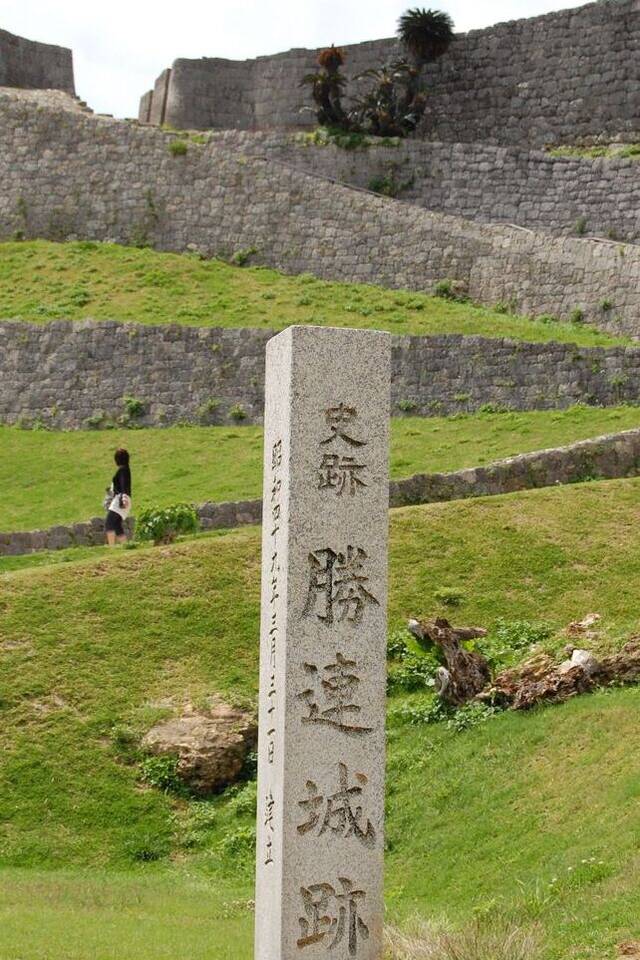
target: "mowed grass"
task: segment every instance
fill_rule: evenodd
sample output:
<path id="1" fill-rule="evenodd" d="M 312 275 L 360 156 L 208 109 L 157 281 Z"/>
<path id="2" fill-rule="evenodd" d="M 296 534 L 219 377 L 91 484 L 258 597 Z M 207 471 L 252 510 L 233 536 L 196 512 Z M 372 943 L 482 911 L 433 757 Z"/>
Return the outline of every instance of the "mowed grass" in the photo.
<path id="1" fill-rule="evenodd" d="M 106 319 L 149 324 L 174 323 L 203 326 L 283 328 L 294 323 L 383 329 L 398 334 L 468 334 L 544 342 L 555 340 L 589 346 L 631 342 L 578 324 L 542 321 L 508 314 L 504 305 L 495 310 L 463 304 L 408 291 L 394 291 L 370 285 L 337 283 L 318 280 L 311 275 L 287 276 L 269 268 L 235 267 L 220 261 L 203 261 L 190 254 L 176 254 L 90 242 L 53 243 L 45 241 L 0 243 L 0 318 L 16 318 L 38 323 L 59 319 Z"/>
<path id="2" fill-rule="evenodd" d="M 3 960 L 115 960 L 244 960 L 251 957 L 251 907 L 232 887 L 206 879 L 156 872 L 120 873 L 95 871 L 51 873 L 9 870 L 0 872 L 0 955 Z"/>
<path id="3" fill-rule="evenodd" d="M 255 788 L 252 783 L 212 801 L 198 804 L 141 785 L 130 747 L 150 724 L 183 704 L 217 696 L 252 707 L 257 688 L 259 531 L 246 529 L 165 547 L 95 553 L 94 558 L 0 575 L 0 859 L 11 896 L 1 906 L 0 956 L 33 960 L 168 957 L 162 942 L 170 943 L 174 959 L 212 955 L 249 960 L 252 919 L 245 900 L 252 896 L 253 854 L 250 840 Z M 601 960 L 615 955 L 615 945 L 638 934 L 640 825 L 639 698 L 636 690 L 617 690 L 527 715 L 503 715 L 464 733 L 405 724 L 397 708 L 412 697 L 390 698 L 388 801 L 387 904 L 390 917 L 402 919 L 415 912 L 464 924 L 477 914 L 496 914 L 543 928 L 544 960 Z M 544 620 L 556 630 L 593 610 L 602 614 L 603 648 L 613 647 L 640 628 L 638 525 L 640 521 L 640 480 L 620 480 L 399 510 L 391 514 L 390 625 L 441 611 L 435 592 L 447 586 L 464 594 L 453 620 L 491 627 L 497 618 Z M 117 910 L 129 884 L 138 909 Z M 193 902 L 194 883 L 201 883 L 203 909 Z M 173 889 L 176 907 L 171 909 L 162 890 Z M 95 880 L 84 889 L 88 869 Z"/>
<path id="4" fill-rule="evenodd" d="M 29 431 L 0 425 L 0 442 L 4 454 L 0 460 L 0 488 L 12 492 L 0 502 L 0 530 L 34 529 L 86 519 L 101 512 L 102 495 L 113 474 L 113 451 L 120 445 L 131 450 L 136 508 L 155 503 L 163 506 L 180 501 L 200 502 L 253 498 L 261 495 L 262 431 L 256 427 L 177 427 L 161 429 L 61 432 Z M 578 406 L 563 411 L 462 415 L 455 418 L 409 418 L 392 421 L 391 475 L 395 479 L 422 472 L 443 472 L 486 463 L 523 452 L 565 444 L 603 434 L 640 427 L 640 407 L 598 408 Z"/>

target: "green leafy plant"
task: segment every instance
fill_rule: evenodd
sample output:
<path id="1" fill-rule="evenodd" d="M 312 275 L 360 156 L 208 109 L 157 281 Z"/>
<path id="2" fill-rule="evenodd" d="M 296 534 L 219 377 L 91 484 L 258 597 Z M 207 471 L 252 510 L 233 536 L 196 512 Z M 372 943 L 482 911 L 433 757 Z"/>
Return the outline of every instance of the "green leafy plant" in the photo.
<path id="1" fill-rule="evenodd" d="M 416 129 L 426 107 L 426 96 L 420 84 L 420 69 L 403 58 L 366 71 L 354 78 L 361 84 L 365 81 L 369 81 L 369 86 L 360 97 L 356 98 L 350 116 L 353 126 L 377 137 L 405 137 Z"/>
<path id="2" fill-rule="evenodd" d="M 580 324 L 584 322 L 585 316 L 584 310 L 580 307 L 576 307 L 571 311 L 569 319 L 571 323 Z"/>
<path id="3" fill-rule="evenodd" d="M 143 758 L 140 764 L 141 779 L 146 783 L 166 793 L 174 793 L 180 795 L 185 794 L 185 787 L 178 774 L 178 756 L 148 756 Z"/>
<path id="4" fill-rule="evenodd" d="M 244 420 L 248 416 L 244 408 L 241 404 L 235 404 L 230 408 L 229 413 L 229 417 L 233 420 L 237 422 Z"/>
<path id="5" fill-rule="evenodd" d="M 410 651 L 408 644 L 410 636 L 407 630 L 403 628 L 404 629 L 396 630 L 389 634 L 387 641 L 387 657 L 392 660 L 397 660 L 402 661 L 409 655 Z"/>
<path id="6" fill-rule="evenodd" d="M 468 302 L 468 298 L 464 292 L 460 283 L 451 279 L 443 279 L 435 284 L 433 291 L 433 295 L 442 299 L 458 302 Z"/>
<path id="7" fill-rule="evenodd" d="M 257 253 L 257 248 L 253 246 L 251 247 L 238 250 L 234 252 L 229 261 L 231 265 L 241 267 L 245 266 L 249 261 L 251 257 Z"/>
<path id="8" fill-rule="evenodd" d="M 439 696 L 432 694 L 426 698 L 420 698 L 418 702 L 406 703 L 393 711 L 393 717 L 411 725 L 417 725 L 438 723 L 450 719 L 453 711 Z"/>
<path id="9" fill-rule="evenodd" d="M 163 508 L 153 506 L 142 510 L 137 520 L 136 529 L 137 537 L 142 540 L 151 540 L 156 544 L 173 542 L 178 535 L 186 535 L 196 533 L 200 524 L 195 508 L 189 504 L 176 504 L 171 506 Z"/>
<path id="10" fill-rule="evenodd" d="M 429 652 L 417 654 L 410 652 L 402 658 L 399 666 L 389 671 L 387 681 L 387 689 L 389 693 L 411 692 L 423 690 L 434 687 L 435 679 L 435 673 L 439 665 L 439 661 L 433 652 Z"/>
<path id="11" fill-rule="evenodd" d="M 124 396 L 122 399 L 123 405 L 125 409 L 125 416 L 127 420 L 136 420 L 143 416 L 145 409 L 144 401 L 133 396 Z"/>
<path id="12" fill-rule="evenodd" d="M 187 154 L 188 150 L 188 144 L 184 140 L 178 139 L 172 139 L 169 144 L 169 151 L 172 156 L 183 156 Z"/>
<path id="13" fill-rule="evenodd" d="M 522 654 L 543 643 L 551 637 L 552 631 L 549 625 L 543 622 L 535 622 L 524 620 L 509 621 L 499 618 L 486 637 L 475 642 L 478 648 L 486 658 L 493 669 L 501 669 L 510 665 L 522 658 Z"/>
<path id="14" fill-rule="evenodd" d="M 401 399 L 398 403 L 398 408 L 403 412 L 408 413 L 416 409 L 418 405 L 415 401 L 408 399 Z"/>
<path id="15" fill-rule="evenodd" d="M 584 215 L 580 215 L 577 219 L 574 225 L 574 229 L 577 236 L 582 236 L 586 233 L 587 225 L 587 219 Z"/>
<path id="16" fill-rule="evenodd" d="M 210 424 L 215 418 L 215 416 L 220 406 L 220 400 L 210 397 L 199 407 L 197 412 L 199 421 L 204 424 Z"/>
<path id="17" fill-rule="evenodd" d="M 462 732 L 484 723 L 501 711 L 496 707 L 481 703 L 469 703 L 460 707 L 451 715 L 447 721 L 447 728 L 458 732 Z"/>

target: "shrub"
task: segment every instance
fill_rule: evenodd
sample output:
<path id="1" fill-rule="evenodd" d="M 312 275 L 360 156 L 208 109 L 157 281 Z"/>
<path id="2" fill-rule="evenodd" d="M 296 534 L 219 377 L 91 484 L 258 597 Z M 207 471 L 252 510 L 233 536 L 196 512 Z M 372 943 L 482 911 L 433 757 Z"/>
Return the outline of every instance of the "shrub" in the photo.
<path id="1" fill-rule="evenodd" d="M 235 404 L 230 408 L 229 413 L 230 418 L 235 421 L 240 421 L 245 420 L 247 416 L 246 412 L 241 404 Z"/>
<path id="2" fill-rule="evenodd" d="M 177 139 L 173 139 L 169 144 L 169 152 L 174 156 L 183 156 L 187 154 L 188 148 L 187 143 L 183 140 Z"/>
<path id="3" fill-rule="evenodd" d="M 231 257 L 229 261 L 231 265 L 241 267 L 246 265 L 251 257 L 257 253 L 257 248 L 253 246 L 252 247 L 238 250 Z"/>
<path id="4" fill-rule="evenodd" d="M 125 396 L 122 401 L 125 409 L 126 419 L 133 420 L 140 418 L 144 413 L 144 401 L 138 398 L 131 396 Z"/>
<path id="5" fill-rule="evenodd" d="M 577 307 L 572 310 L 569 318 L 571 322 L 575 324 L 579 324 L 583 323 L 585 316 L 584 309 Z"/>
<path id="6" fill-rule="evenodd" d="M 600 307 L 603 312 L 607 312 L 613 309 L 613 303 L 610 299 L 606 298 L 600 302 Z"/>
<path id="7" fill-rule="evenodd" d="M 178 775 L 178 758 L 174 756 L 147 756 L 140 763 L 141 778 L 144 782 L 166 793 L 185 794 L 185 787 Z"/>
<path id="8" fill-rule="evenodd" d="M 387 689 L 389 693 L 418 691 L 434 687 L 435 673 L 439 665 L 438 661 L 434 653 L 414 654 L 409 652 L 401 661 L 401 665 L 389 672 L 387 680 Z"/>
<path id="9" fill-rule="evenodd" d="M 410 653 L 407 640 L 410 635 L 406 629 L 401 629 L 392 632 L 387 639 L 387 656 L 389 659 L 403 661 Z"/>
<path id="10" fill-rule="evenodd" d="M 582 236 L 586 233 L 587 223 L 587 218 L 583 215 L 576 220 L 574 227 L 575 232 L 577 236 Z"/>
<path id="11" fill-rule="evenodd" d="M 211 397 L 200 406 L 197 411 L 199 420 L 203 423 L 210 423 L 215 417 L 215 415 L 220 405 L 220 401 L 218 399 Z"/>
<path id="12" fill-rule="evenodd" d="M 510 665 L 522 657 L 523 652 L 527 652 L 533 647 L 546 641 L 552 635 L 552 630 L 548 624 L 541 622 L 532 622 L 524 620 L 507 621 L 501 618 L 496 621 L 486 638 L 478 640 L 476 644 L 488 661 L 492 669 L 499 669 Z"/>
<path id="13" fill-rule="evenodd" d="M 440 298 L 456 302 L 467 302 L 468 299 L 461 283 L 452 279 L 443 279 L 435 284 L 433 291 L 433 295 Z"/>
<path id="14" fill-rule="evenodd" d="M 401 399 L 398 403 L 398 408 L 403 412 L 410 412 L 416 409 L 418 405 L 415 401 L 407 399 Z"/>
<path id="15" fill-rule="evenodd" d="M 192 534 L 197 532 L 199 524 L 197 513 L 192 504 L 176 504 L 165 508 L 151 507 L 146 509 L 141 512 L 137 520 L 136 531 L 138 537 L 143 540 L 153 540 L 155 544 L 172 542 L 179 534 Z"/>

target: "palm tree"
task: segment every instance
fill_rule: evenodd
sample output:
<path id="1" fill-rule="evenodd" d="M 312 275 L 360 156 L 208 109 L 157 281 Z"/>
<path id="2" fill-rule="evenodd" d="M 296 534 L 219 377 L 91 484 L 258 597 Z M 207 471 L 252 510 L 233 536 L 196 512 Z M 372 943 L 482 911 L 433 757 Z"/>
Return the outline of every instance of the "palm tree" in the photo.
<path id="1" fill-rule="evenodd" d="M 440 57 L 446 52 L 454 38 L 454 25 L 451 17 L 447 13 L 430 9 L 413 8 L 406 11 L 400 18 L 398 22 L 398 36 L 410 54 L 420 66 L 428 62 L 432 62 Z"/>

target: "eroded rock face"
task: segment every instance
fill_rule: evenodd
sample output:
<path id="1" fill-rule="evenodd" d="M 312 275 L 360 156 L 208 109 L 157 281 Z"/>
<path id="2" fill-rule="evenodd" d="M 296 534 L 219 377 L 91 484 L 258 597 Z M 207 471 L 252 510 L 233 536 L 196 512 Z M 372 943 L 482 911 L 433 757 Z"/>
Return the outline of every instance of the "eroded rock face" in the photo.
<path id="1" fill-rule="evenodd" d="M 255 747 L 257 736 L 257 727 L 252 717 L 244 712 L 223 704 L 213 708 L 205 713 L 190 709 L 179 717 L 160 722 L 147 733 L 142 742 L 143 748 L 155 756 L 178 756 L 177 774 L 194 793 L 205 796 L 218 792 L 238 779 L 249 751 Z"/>

